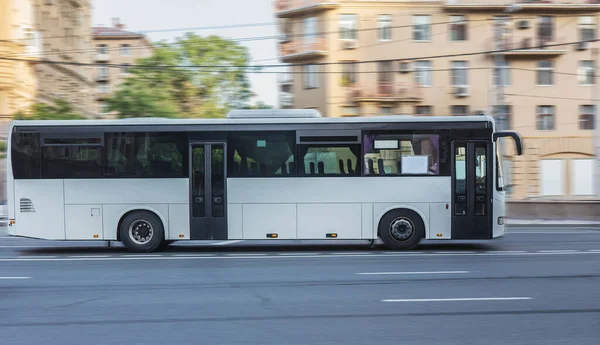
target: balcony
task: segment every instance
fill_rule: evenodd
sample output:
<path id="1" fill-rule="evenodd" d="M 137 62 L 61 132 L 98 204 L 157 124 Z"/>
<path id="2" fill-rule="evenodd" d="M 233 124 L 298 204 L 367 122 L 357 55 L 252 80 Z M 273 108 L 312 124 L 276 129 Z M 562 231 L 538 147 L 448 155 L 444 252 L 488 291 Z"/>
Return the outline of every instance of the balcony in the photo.
<path id="1" fill-rule="evenodd" d="M 280 55 L 283 62 L 290 62 L 305 59 L 320 57 L 327 55 L 326 42 L 324 38 L 317 38 L 313 40 L 298 40 L 280 44 Z"/>
<path id="2" fill-rule="evenodd" d="M 298 15 L 308 12 L 314 12 L 318 10 L 326 10 L 335 8 L 339 6 L 340 2 L 336 0 L 276 0 L 275 5 L 275 15 L 280 18 L 292 17 Z"/>
<path id="3" fill-rule="evenodd" d="M 521 12 L 566 12 L 589 11 L 600 11 L 600 2 L 596 0 L 523 0 L 516 2 Z M 502 12 L 514 3 L 507 1 L 503 3 L 496 0 L 446 0 L 443 8 L 448 11 L 468 11 L 491 12 Z"/>
<path id="4" fill-rule="evenodd" d="M 549 39 L 538 38 L 529 36 L 522 37 L 510 36 L 503 40 L 498 48 L 494 42 L 488 43 L 488 51 L 491 51 L 490 55 L 495 55 L 498 49 L 504 50 L 502 53 L 507 57 L 553 57 L 562 55 L 568 53 L 568 45 L 560 46 L 555 46 L 553 45 L 565 43 L 568 41 L 564 37 Z"/>
<path id="5" fill-rule="evenodd" d="M 98 53 L 96 56 L 96 62 L 106 62 L 110 61 L 110 54 L 106 53 Z"/>
<path id="6" fill-rule="evenodd" d="M 292 74 L 288 73 L 282 73 L 284 74 L 279 74 L 278 79 L 279 84 L 283 86 L 284 85 L 293 85 L 293 79 Z"/>
<path id="7" fill-rule="evenodd" d="M 294 103 L 294 96 L 292 93 L 284 92 L 280 92 L 279 95 L 279 99 L 280 107 L 283 108 L 289 107 L 293 107 Z"/>
<path id="8" fill-rule="evenodd" d="M 373 102 L 406 103 L 417 103 L 423 101 L 423 90 L 419 85 L 411 84 L 400 84 L 389 82 L 377 82 L 375 83 L 355 84 L 346 88 L 348 103 Z"/>

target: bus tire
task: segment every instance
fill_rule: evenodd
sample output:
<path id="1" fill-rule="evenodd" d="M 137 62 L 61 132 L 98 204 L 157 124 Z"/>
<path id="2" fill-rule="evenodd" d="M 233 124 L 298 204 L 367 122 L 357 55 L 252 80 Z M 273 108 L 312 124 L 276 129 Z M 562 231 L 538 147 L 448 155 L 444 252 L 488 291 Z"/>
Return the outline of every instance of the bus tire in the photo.
<path id="1" fill-rule="evenodd" d="M 407 209 L 396 209 L 388 212 L 382 217 L 379 223 L 378 230 L 379 236 L 388 249 L 399 250 L 408 250 L 416 248 L 425 235 L 425 228 L 423 220 L 415 211 Z"/>
<path id="2" fill-rule="evenodd" d="M 148 211 L 135 211 L 126 216 L 121 223 L 119 231 L 121 240 L 128 250 L 134 252 L 152 252 L 158 249 L 163 245 L 164 239 L 164 229 L 161 219 L 155 214 Z"/>

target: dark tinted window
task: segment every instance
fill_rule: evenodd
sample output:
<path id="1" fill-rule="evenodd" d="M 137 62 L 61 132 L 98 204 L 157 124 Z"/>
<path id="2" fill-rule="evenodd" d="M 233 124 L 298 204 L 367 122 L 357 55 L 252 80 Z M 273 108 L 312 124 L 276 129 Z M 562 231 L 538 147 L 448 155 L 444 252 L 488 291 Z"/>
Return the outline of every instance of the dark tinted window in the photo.
<path id="1" fill-rule="evenodd" d="M 360 150 L 361 146 L 358 144 L 345 144 L 325 145 L 321 144 L 301 145 L 298 146 L 299 157 L 303 158 L 300 163 L 302 165 L 299 170 L 300 176 L 360 176 L 361 173 L 359 165 Z"/>
<path id="2" fill-rule="evenodd" d="M 102 158 L 103 152 L 101 146 L 61 146 L 42 146 L 42 178 L 46 179 L 61 178 L 101 178 L 103 175 Z"/>
<path id="3" fill-rule="evenodd" d="M 105 171 L 106 177 L 115 178 L 166 178 L 187 177 L 188 146 L 186 133 L 107 133 L 105 138 L 106 156 L 106 162 Z"/>
<path id="4" fill-rule="evenodd" d="M 295 132 L 241 132 L 239 133 L 230 133 L 228 137 L 228 176 L 233 177 L 260 177 L 283 176 L 296 176 L 295 159 Z"/>
<path id="5" fill-rule="evenodd" d="M 13 175 L 15 179 L 35 179 L 40 178 L 41 170 L 41 160 L 40 137 L 40 133 L 20 133 L 15 131 L 12 136 L 11 149 Z"/>

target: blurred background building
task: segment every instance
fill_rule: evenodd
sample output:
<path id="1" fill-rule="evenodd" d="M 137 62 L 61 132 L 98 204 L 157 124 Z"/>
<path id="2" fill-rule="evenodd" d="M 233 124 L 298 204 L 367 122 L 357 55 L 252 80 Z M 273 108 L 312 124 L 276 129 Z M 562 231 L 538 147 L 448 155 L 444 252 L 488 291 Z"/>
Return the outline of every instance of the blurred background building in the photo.
<path id="1" fill-rule="evenodd" d="M 111 27 L 93 27 L 93 38 L 96 49 L 96 53 L 94 59 L 98 65 L 93 76 L 96 83 L 96 91 L 97 109 L 102 117 L 115 117 L 110 114 L 107 114 L 105 100 L 116 88 L 120 84 L 126 79 L 129 74 L 130 68 L 138 59 L 148 57 L 152 54 L 153 49 L 152 45 L 143 34 L 127 31 L 125 25 L 121 23 L 119 18 L 113 18 Z M 107 68 L 105 64 L 120 65 L 121 69 Z"/>
<path id="2" fill-rule="evenodd" d="M 274 9 L 280 28 L 279 52 L 281 61 L 289 64 L 289 73 L 280 79 L 281 96 L 286 106 L 296 108 L 316 108 L 328 117 L 414 114 L 422 116 L 488 113 L 496 115 L 500 128 L 515 130 L 524 137 L 525 156 L 513 157 L 513 146 L 505 146 L 505 179 L 513 198 L 588 198 L 593 196 L 593 169 L 594 164 L 593 131 L 595 123 L 596 68 L 598 60 L 595 41 L 561 46 L 555 44 L 597 39 L 598 3 L 585 0 L 561 1 L 528 1 L 515 5 L 510 1 L 475 0 L 391 2 L 385 1 L 277 0 Z M 499 57 L 491 50 L 512 49 Z M 490 52 L 470 55 L 474 52 Z"/>

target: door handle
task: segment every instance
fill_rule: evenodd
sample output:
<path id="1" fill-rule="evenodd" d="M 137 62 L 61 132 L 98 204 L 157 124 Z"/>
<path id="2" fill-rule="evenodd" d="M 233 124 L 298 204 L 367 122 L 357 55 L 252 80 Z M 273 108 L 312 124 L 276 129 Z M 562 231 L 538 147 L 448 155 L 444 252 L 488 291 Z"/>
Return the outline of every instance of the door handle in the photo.
<path id="1" fill-rule="evenodd" d="M 460 202 L 464 202 L 466 201 L 466 197 L 464 196 L 458 196 L 457 200 Z"/>
<path id="2" fill-rule="evenodd" d="M 204 201 L 204 197 L 198 196 L 200 197 L 195 197 L 195 203 L 203 203 Z"/>
<path id="3" fill-rule="evenodd" d="M 216 196 L 217 197 L 213 197 L 213 203 L 218 204 L 222 203 L 222 197 Z"/>

